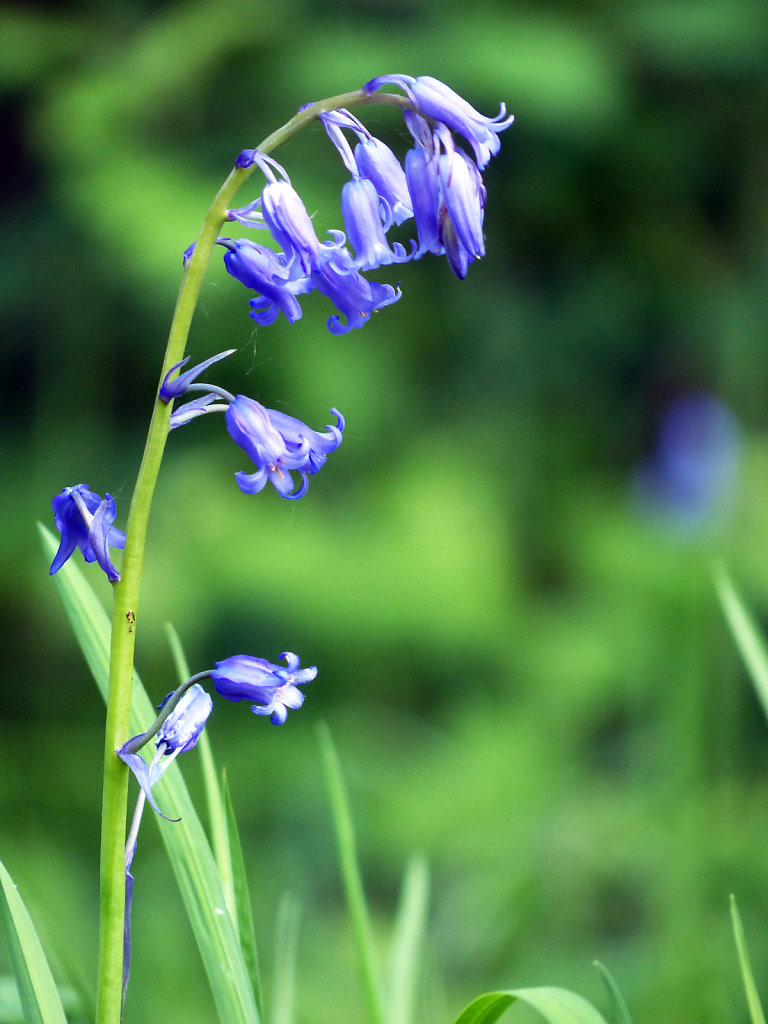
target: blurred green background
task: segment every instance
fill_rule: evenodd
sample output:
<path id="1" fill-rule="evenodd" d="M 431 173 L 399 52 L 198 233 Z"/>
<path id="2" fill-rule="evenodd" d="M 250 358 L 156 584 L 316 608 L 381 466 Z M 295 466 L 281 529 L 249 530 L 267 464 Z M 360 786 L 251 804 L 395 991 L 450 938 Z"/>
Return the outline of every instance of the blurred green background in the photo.
<path id="1" fill-rule="evenodd" d="M 239 494 L 232 475 L 248 463 L 217 422 L 197 422 L 171 438 L 151 525 L 137 664 L 158 700 L 173 682 L 162 623 L 178 626 L 194 672 L 238 651 L 275 659 L 287 648 L 321 669 L 302 711 L 279 730 L 222 701 L 208 731 L 233 788 L 255 894 L 258 932 L 267 966 L 279 896 L 294 891 L 304 904 L 299 953 L 299 1020 L 320 1024 L 363 1018 L 313 730 L 318 719 L 330 722 L 345 765 L 377 927 L 385 942 L 404 862 L 417 849 L 428 854 L 434 883 L 422 1020 L 444 1022 L 481 989 L 553 983 L 604 999 L 591 959 L 607 963 L 639 1023 L 747 1021 L 727 917 L 728 893 L 738 895 L 759 978 L 768 978 L 767 730 L 712 595 L 710 559 L 723 556 L 756 613 L 768 622 L 767 182 L 768 20 L 763 0 L 476 0 L 346 0 L 189 0 L 183 3 L 93 2 L 4 5 L 0 62 L 3 189 L 0 377 L 3 466 L 0 766 L 0 850 L 48 940 L 88 977 L 95 959 L 102 706 L 71 636 L 38 546 L 34 520 L 51 523 L 50 496 L 78 481 L 116 496 L 123 526 L 185 250 L 238 151 L 254 145 L 306 101 L 357 87 L 378 73 L 434 74 L 491 115 L 502 98 L 518 117 L 486 173 L 488 257 L 459 284 L 439 258 L 373 276 L 403 283 L 403 300 L 341 340 L 326 333 L 327 302 L 308 297 L 302 322 L 253 330 L 245 291 L 214 261 L 190 338 L 193 359 L 237 347 L 214 379 L 321 428 L 334 404 L 349 420 L 344 443 L 298 504 Z M 128 1019 L 210 1022 L 215 1014 L 154 823 L 145 825 L 135 863 L 134 959 Z M 720 498 L 685 516 L 639 485 L 671 402 L 700 391 L 720 396 L 742 428 L 739 456 Z M 322 228 L 340 226 L 338 194 L 345 175 L 321 129 L 312 128 L 277 152 Z M 402 155 L 409 144 L 395 111 L 366 111 L 366 122 Z M 190 754 L 185 773 L 199 792 L 199 766 Z M 109 602 L 109 586 L 92 567 L 93 583 Z"/>

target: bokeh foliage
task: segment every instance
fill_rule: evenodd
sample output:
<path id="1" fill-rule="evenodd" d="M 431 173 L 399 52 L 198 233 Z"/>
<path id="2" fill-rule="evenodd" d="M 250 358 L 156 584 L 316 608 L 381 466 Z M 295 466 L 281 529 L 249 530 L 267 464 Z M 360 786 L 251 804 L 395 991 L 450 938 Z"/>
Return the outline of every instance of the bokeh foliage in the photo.
<path id="1" fill-rule="evenodd" d="M 517 116 L 486 176 L 488 258 L 460 285 L 438 259 L 398 269 L 405 296 L 346 339 L 327 335 L 323 299 L 307 300 L 303 321 L 253 331 L 244 290 L 212 266 L 189 344 L 193 357 L 238 347 L 216 379 L 321 427 L 332 404 L 349 418 L 344 444 L 298 505 L 238 494 L 231 476 L 244 465 L 218 423 L 196 423 L 172 438 L 151 528 L 138 666 L 150 692 L 163 696 L 173 673 L 161 626 L 176 623 L 195 671 L 239 650 L 273 658 L 288 648 L 321 668 L 303 711 L 278 731 L 235 707 L 220 707 L 209 728 L 219 761 L 226 764 L 257 898 L 257 931 L 268 948 L 279 894 L 294 889 L 305 902 L 299 963 L 302 1018 L 321 1024 L 360 1014 L 312 722 L 330 721 L 347 771 L 375 908 L 388 921 L 404 860 L 416 848 L 429 854 L 435 885 L 427 1020 L 440 1020 L 482 989 L 553 982 L 600 998 L 589 961 L 598 956 L 618 979 L 637 1022 L 746 1020 L 729 930 L 726 897 L 735 890 L 751 942 L 758 983 L 768 975 L 765 726 L 715 606 L 708 559 L 724 554 L 757 613 L 768 618 L 766 401 L 768 20 L 761 0 L 385 2 L 209 0 L 171 4 L 111 2 L 7 5 L 0 11 L 3 160 L 0 386 L 4 465 L 0 759 L 3 859 L 56 942 L 85 973 L 94 953 L 101 703 L 76 650 L 40 558 L 33 519 L 50 520 L 50 495 L 76 481 L 114 494 L 125 514 L 185 249 L 238 150 L 255 144 L 306 101 L 355 87 L 379 72 L 433 73 L 491 114 L 502 97 Z M 745 428 L 740 476 L 729 517 L 696 532 L 641 513 L 631 498 L 633 471 L 650 452 L 661 412 L 674 396 L 701 388 L 721 395 Z M 211 1005 L 154 826 L 145 828 L 136 864 L 133 1019 L 154 1020 L 163 996 L 189 1024 L 211 1020 Z M 336 226 L 342 171 L 320 129 L 311 129 L 278 153 L 321 226 Z M 385 109 L 369 119 L 401 154 L 407 145 L 397 116 Z"/>

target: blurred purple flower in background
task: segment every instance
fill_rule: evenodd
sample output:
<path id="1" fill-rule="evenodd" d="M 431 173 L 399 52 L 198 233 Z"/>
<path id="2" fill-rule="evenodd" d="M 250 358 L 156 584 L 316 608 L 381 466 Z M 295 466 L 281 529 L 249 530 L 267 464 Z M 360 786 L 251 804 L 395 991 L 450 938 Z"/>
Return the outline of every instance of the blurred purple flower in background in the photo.
<path id="1" fill-rule="evenodd" d="M 727 512 L 733 500 L 739 465 L 741 441 L 741 430 L 736 418 L 719 397 L 707 392 L 695 392 L 682 395 L 669 404 L 662 415 L 658 430 L 654 454 L 636 471 L 633 483 L 634 494 L 643 510 L 686 529 L 698 529 L 710 524 Z"/>

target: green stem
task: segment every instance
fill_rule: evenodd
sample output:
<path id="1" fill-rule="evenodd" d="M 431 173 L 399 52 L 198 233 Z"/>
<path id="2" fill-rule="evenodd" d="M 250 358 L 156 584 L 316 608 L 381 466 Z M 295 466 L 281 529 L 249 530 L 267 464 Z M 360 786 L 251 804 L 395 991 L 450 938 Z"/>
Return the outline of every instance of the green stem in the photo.
<path id="1" fill-rule="evenodd" d="M 114 584 L 109 687 L 105 736 L 102 818 L 99 964 L 96 1024 L 117 1024 L 121 1017 L 121 1004 L 125 886 L 124 857 L 128 785 L 128 769 L 115 753 L 130 734 L 130 713 L 135 641 L 139 627 L 139 607 L 146 535 L 152 499 L 170 427 L 171 405 L 156 400 L 130 509 L 120 581 Z M 183 359 L 190 326 L 211 254 L 232 199 L 254 168 L 234 168 L 210 205 L 179 291 L 160 378 Z M 325 99 L 306 108 L 263 141 L 257 149 L 267 154 L 323 112 L 343 107 L 385 103 L 408 109 L 410 105 L 403 97 L 378 93 L 368 96 L 361 90 Z"/>

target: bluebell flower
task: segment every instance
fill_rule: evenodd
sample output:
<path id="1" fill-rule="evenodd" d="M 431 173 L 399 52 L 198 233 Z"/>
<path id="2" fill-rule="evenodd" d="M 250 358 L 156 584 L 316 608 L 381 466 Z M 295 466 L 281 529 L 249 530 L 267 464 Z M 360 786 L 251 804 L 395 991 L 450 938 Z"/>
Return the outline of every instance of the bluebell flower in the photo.
<path id="1" fill-rule="evenodd" d="M 390 248 L 386 235 L 386 230 L 391 224 L 391 215 L 382 223 L 379 197 L 372 181 L 366 178 L 355 177 L 342 187 L 341 207 L 348 238 L 355 251 L 354 265 L 361 269 L 371 269 L 394 262 L 404 262 L 411 258 L 401 243 L 396 243 Z"/>
<path id="2" fill-rule="evenodd" d="M 355 328 L 360 328 L 369 320 L 372 313 L 397 301 L 402 294 L 399 288 L 367 280 L 355 269 L 355 262 L 349 254 L 341 252 L 339 256 L 312 273 L 311 282 L 317 290 L 329 297 L 346 319 L 346 324 L 337 316 L 331 316 L 327 322 L 327 328 L 332 334 L 342 335 Z"/>
<path id="3" fill-rule="evenodd" d="M 414 218 L 418 236 L 418 248 L 414 255 L 415 260 L 427 253 L 443 255 L 444 247 L 440 235 L 440 198 L 439 167 L 437 155 L 421 146 L 416 146 L 405 155 L 405 173 L 413 204 Z"/>
<path id="4" fill-rule="evenodd" d="M 450 219 L 457 236 L 472 258 L 479 258 L 485 255 L 485 248 L 483 232 L 483 210 L 487 194 L 481 177 L 475 165 L 465 153 L 454 148 L 449 136 L 441 138 L 446 149 L 439 159 L 439 176 L 442 198 L 445 209 L 445 216 Z"/>
<path id="5" fill-rule="evenodd" d="M 389 146 L 378 139 L 369 135 L 357 143 L 354 152 L 355 161 L 360 176 L 371 180 L 379 197 L 388 207 L 391 212 L 394 223 L 398 225 L 413 216 L 413 206 L 402 165 Z"/>
<path id="6" fill-rule="evenodd" d="M 50 575 L 55 574 L 69 558 L 77 546 L 81 551 L 86 562 L 96 561 L 112 583 L 120 580 L 120 574 L 111 561 L 109 547 L 124 548 L 126 535 L 112 525 L 116 516 L 116 505 L 111 495 L 106 494 L 104 499 L 90 490 L 85 483 L 67 487 L 52 500 L 55 524 L 61 535 L 61 542 L 50 569 Z"/>
<path id="7" fill-rule="evenodd" d="M 426 141 L 417 128 L 417 144 L 406 156 L 406 177 L 414 202 L 414 213 L 418 234 L 418 248 L 414 256 L 419 259 L 424 253 L 445 254 L 454 272 L 461 279 L 465 278 L 470 262 L 485 255 L 483 228 L 483 215 L 486 193 L 480 174 L 472 160 L 454 146 L 451 135 L 443 125 L 439 125 Z"/>
<path id="8" fill-rule="evenodd" d="M 152 794 L 153 787 L 178 755 L 193 748 L 201 735 L 213 707 L 212 697 L 197 682 L 183 694 L 155 737 L 156 753 L 148 765 L 139 752 L 131 749 L 144 734 L 132 737 L 116 753 L 130 768 L 153 809 L 164 818 L 171 820 L 158 807 Z M 161 709 L 172 695 L 168 695 L 160 706 Z"/>
<path id="9" fill-rule="evenodd" d="M 264 659 L 245 655 L 235 656 L 217 663 L 214 670 L 210 674 L 217 692 L 226 699 L 235 702 L 243 700 L 255 702 L 251 709 L 255 715 L 270 715 L 273 724 L 280 725 L 284 723 L 289 709 L 299 709 L 304 702 L 304 694 L 297 688 L 315 679 L 318 670 L 315 666 L 299 669 L 300 658 L 289 651 L 280 655 L 286 662 L 286 668 L 272 664 Z"/>
<path id="10" fill-rule="evenodd" d="M 306 275 L 327 256 L 316 234 L 307 210 L 297 192 L 287 180 L 268 182 L 262 192 L 262 215 L 273 237 L 282 248 L 289 260 L 296 257 Z"/>
<path id="11" fill-rule="evenodd" d="M 217 242 L 227 249 L 224 258 L 226 270 L 247 287 L 258 293 L 258 298 L 251 300 L 251 318 L 263 326 L 271 324 L 281 311 L 290 324 L 302 318 L 302 310 L 296 296 L 311 289 L 309 279 L 303 274 L 301 261 L 292 263 L 286 255 L 246 239 L 235 240 L 220 238 Z"/>
<path id="12" fill-rule="evenodd" d="M 352 177 L 370 180 L 385 210 L 384 220 L 393 221 L 398 225 L 413 215 L 412 205 L 403 169 L 398 159 L 387 145 L 373 136 L 359 120 L 346 109 L 342 109 L 320 114 L 320 118 L 331 140 L 336 147 Z M 341 129 L 351 129 L 359 139 L 353 153 Z"/>
<path id="13" fill-rule="evenodd" d="M 485 117 L 452 89 L 438 80 L 429 76 L 414 77 L 401 74 L 377 76 L 364 86 L 366 93 L 373 93 L 385 83 L 391 83 L 400 87 L 419 111 L 463 135 L 473 148 L 479 169 L 483 169 L 500 148 L 498 133 L 511 125 L 514 120 L 513 116 L 506 116 L 506 106 L 501 103 L 499 114 L 494 118 Z"/>
<path id="14" fill-rule="evenodd" d="M 226 408 L 226 422 L 229 435 L 248 455 L 257 467 L 254 473 L 238 472 L 235 479 L 243 493 L 258 494 L 269 481 L 282 497 L 295 500 L 305 495 L 308 488 L 308 476 L 317 473 L 330 453 L 341 445 L 345 421 L 337 409 L 330 410 L 337 418 L 337 424 L 328 426 L 327 434 L 315 431 L 297 419 L 275 410 L 270 410 L 246 396 L 238 395 Z M 302 480 L 297 489 L 291 472 L 297 472 Z"/>
<path id="15" fill-rule="evenodd" d="M 247 453 L 257 467 L 254 473 L 238 472 L 235 479 L 243 493 L 259 493 L 269 481 L 283 497 L 295 500 L 305 495 L 308 488 L 308 476 L 317 473 L 324 464 L 328 455 L 341 445 L 345 423 L 337 409 L 330 410 L 337 418 L 337 425 L 329 425 L 326 432 L 315 431 L 301 421 L 284 413 L 270 409 L 243 395 L 234 395 L 215 385 L 195 381 L 205 367 L 235 350 L 229 350 L 198 365 L 173 379 L 171 375 L 187 363 L 187 358 L 171 369 L 164 380 L 161 392 L 175 398 L 180 391 L 201 391 L 201 396 L 183 405 L 172 413 L 170 423 L 172 430 L 202 415 L 214 412 L 224 412 L 228 431 L 233 440 Z M 301 476 L 298 488 L 293 477 L 295 471 Z"/>

